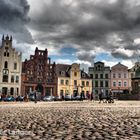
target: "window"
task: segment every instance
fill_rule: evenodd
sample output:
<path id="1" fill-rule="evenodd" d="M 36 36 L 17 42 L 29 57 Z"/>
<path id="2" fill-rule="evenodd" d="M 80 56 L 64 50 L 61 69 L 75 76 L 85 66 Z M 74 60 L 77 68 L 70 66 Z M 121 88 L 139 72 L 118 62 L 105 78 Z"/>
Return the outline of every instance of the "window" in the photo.
<path id="1" fill-rule="evenodd" d="M 74 80 L 74 86 L 77 86 L 77 80 Z"/>
<path id="2" fill-rule="evenodd" d="M 105 74 L 105 78 L 108 79 L 108 74 Z"/>
<path id="3" fill-rule="evenodd" d="M 69 81 L 67 80 L 65 82 L 67 86 L 69 83 Z"/>
<path id="4" fill-rule="evenodd" d="M 14 87 L 10 88 L 10 94 L 13 95 L 14 95 L 14 88 L 12 88 Z"/>
<path id="5" fill-rule="evenodd" d="M 131 74 L 131 78 L 134 78 L 134 74 L 132 72 Z"/>
<path id="6" fill-rule="evenodd" d="M 121 86 L 121 82 L 119 80 L 118 85 L 120 88 Z"/>
<path id="7" fill-rule="evenodd" d="M 95 78 L 98 79 L 98 74 L 95 74 Z"/>
<path id="8" fill-rule="evenodd" d="M 4 66 L 5 69 L 9 68 L 8 67 L 8 63 L 9 62 L 5 61 Z"/>
<path id="9" fill-rule="evenodd" d="M 60 90 L 60 95 L 63 96 L 64 95 L 64 91 L 62 90 Z"/>
<path id="10" fill-rule="evenodd" d="M 4 56 L 6 56 L 6 52 L 4 52 Z"/>
<path id="11" fill-rule="evenodd" d="M 63 85 L 64 85 L 64 80 L 61 79 L 60 84 Z"/>
<path id="12" fill-rule="evenodd" d="M 12 75 L 11 78 L 11 83 L 14 83 L 14 75 Z"/>
<path id="13" fill-rule="evenodd" d="M 19 88 L 16 88 L 17 92 L 17 96 L 19 93 Z"/>
<path id="14" fill-rule="evenodd" d="M 118 77 L 119 78 L 121 78 L 121 74 L 119 72 Z"/>
<path id="15" fill-rule="evenodd" d="M 124 74 L 124 78 L 127 78 L 127 76 L 125 72 Z"/>
<path id="16" fill-rule="evenodd" d="M 5 51 L 7 52 L 4 52 L 4 56 L 7 57 L 5 56 L 9 57 L 9 52 Z"/>
<path id="17" fill-rule="evenodd" d="M 100 86 L 103 87 L 103 81 L 100 81 Z"/>
<path id="18" fill-rule="evenodd" d="M 105 87 L 108 87 L 108 81 L 105 81 Z"/>
<path id="19" fill-rule="evenodd" d="M 16 76 L 16 83 L 19 83 L 19 76 Z"/>
<path id="20" fill-rule="evenodd" d="M 7 57 L 9 57 L 9 52 L 7 52 Z"/>
<path id="21" fill-rule="evenodd" d="M 85 73 L 82 73 L 82 77 L 85 77 L 86 76 Z"/>
<path id="22" fill-rule="evenodd" d="M 18 69 L 17 68 L 17 63 L 14 63 L 14 70 Z"/>
<path id="23" fill-rule="evenodd" d="M 125 88 L 127 86 L 127 82 L 125 80 L 124 85 Z"/>
<path id="24" fill-rule="evenodd" d="M 61 76 L 65 76 L 65 71 L 61 71 Z"/>
<path id="25" fill-rule="evenodd" d="M 85 81 L 82 81 L 82 86 L 85 86 Z"/>
<path id="26" fill-rule="evenodd" d="M 114 80 L 113 85 L 115 88 L 116 86 L 116 82 Z"/>
<path id="27" fill-rule="evenodd" d="M 90 74 L 90 78 L 93 78 L 93 74 Z"/>
<path id="28" fill-rule="evenodd" d="M 95 87 L 98 87 L 98 81 L 95 81 Z"/>
<path id="29" fill-rule="evenodd" d="M 3 75 L 3 82 L 8 82 L 8 75 Z"/>
<path id="30" fill-rule="evenodd" d="M 3 69 L 3 75 L 8 75 L 9 71 L 7 69 Z"/>
<path id="31" fill-rule="evenodd" d="M 113 78 L 116 78 L 116 74 L 114 72 L 113 74 Z"/>
<path id="32" fill-rule="evenodd" d="M 77 72 L 74 72 L 74 76 L 77 76 Z"/>
<path id="33" fill-rule="evenodd" d="M 87 81 L 86 84 L 86 86 L 89 86 L 89 81 Z"/>
<path id="34" fill-rule="evenodd" d="M 100 78 L 103 79 L 103 74 L 100 74 Z"/>

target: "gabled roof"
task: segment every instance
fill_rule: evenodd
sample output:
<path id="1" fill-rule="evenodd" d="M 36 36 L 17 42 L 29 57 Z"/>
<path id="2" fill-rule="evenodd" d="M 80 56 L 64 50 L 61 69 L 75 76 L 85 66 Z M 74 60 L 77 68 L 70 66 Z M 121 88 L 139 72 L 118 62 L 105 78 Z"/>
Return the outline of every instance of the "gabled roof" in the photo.
<path id="1" fill-rule="evenodd" d="M 99 61 L 98 61 L 93 64 L 100 64 L 98 63 L 105 64 L 103 62 Z"/>
<path id="2" fill-rule="evenodd" d="M 57 64 L 56 67 L 56 72 L 57 76 L 62 76 L 61 73 L 59 72 L 64 72 L 64 76 L 63 74 L 64 77 L 68 77 L 69 76 L 69 72 L 71 65 L 63 64 Z"/>
<path id="3" fill-rule="evenodd" d="M 128 69 L 128 67 L 124 65 L 119 62 L 119 63 L 111 67 L 111 70 L 116 69 Z"/>
<path id="4" fill-rule="evenodd" d="M 82 71 L 81 72 L 81 79 L 90 79 L 90 77 L 86 72 Z"/>

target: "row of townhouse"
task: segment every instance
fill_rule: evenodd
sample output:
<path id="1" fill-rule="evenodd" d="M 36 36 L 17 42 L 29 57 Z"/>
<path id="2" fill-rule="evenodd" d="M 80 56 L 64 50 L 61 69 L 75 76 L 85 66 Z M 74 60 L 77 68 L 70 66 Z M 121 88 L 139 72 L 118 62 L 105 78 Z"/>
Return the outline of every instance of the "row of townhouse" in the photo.
<path id="1" fill-rule="evenodd" d="M 80 64 L 75 63 L 70 65 L 63 64 L 59 64 L 51 63 L 51 59 L 48 57 L 48 53 L 47 49 L 43 50 L 35 49 L 34 55 L 30 55 L 29 59 L 22 62 L 22 54 L 16 51 L 12 46 L 12 37 L 7 36 L 2 38 L 2 44 L 0 48 L 0 95 L 5 96 L 9 95 L 11 96 L 26 95 L 35 91 L 35 90 L 42 94 L 42 96 L 49 95 L 60 96 L 68 94 L 75 96 L 79 95 L 81 93 L 88 95 L 92 93 L 98 96 L 99 93 L 102 92 L 107 95 L 111 89 L 115 96 L 119 93 L 126 93 L 132 91 L 138 92 L 140 88 L 140 63 L 138 62 L 130 69 L 126 66 L 119 63 L 110 68 L 110 67 L 105 66 L 103 62 L 96 62 L 93 67 L 89 67 L 88 74 L 80 69 Z"/>
<path id="2" fill-rule="evenodd" d="M 43 50 L 40 50 L 36 47 L 34 55 L 30 55 L 29 59 L 22 62 L 22 54 L 18 52 L 13 48 L 12 43 L 12 37 L 6 36 L 7 37 L 2 36 L 2 44 L 0 48 L 0 96 L 13 96 L 15 97 L 21 95 L 25 96 L 29 93 L 33 93 L 34 91 L 38 91 L 42 96 L 51 95 L 57 96 L 68 94 L 73 94 L 77 95 L 82 91 L 87 94 L 92 92 L 92 81 L 88 75 L 88 74 L 83 71 L 80 70 L 80 65 L 78 64 L 67 65 L 51 63 L 51 59 L 48 57 L 48 53 L 47 49 Z"/>
<path id="3" fill-rule="evenodd" d="M 114 95 L 115 96 L 122 93 L 129 93 L 133 92 L 138 93 L 140 90 L 140 63 L 138 62 L 136 62 L 134 66 L 130 69 L 128 69 L 128 67 L 120 63 L 117 64 L 111 67 L 105 66 L 103 62 L 96 62 L 95 64 L 94 62 L 94 67 L 89 67 L 89 71 L 88 72 L 90 76 L 92 79 L 92 88 L 93 86 L 92 92 L 96 95 L 97 95 L 101 92 L 103 92 L 105 96 L 106 95 L 111 91 Z"/>

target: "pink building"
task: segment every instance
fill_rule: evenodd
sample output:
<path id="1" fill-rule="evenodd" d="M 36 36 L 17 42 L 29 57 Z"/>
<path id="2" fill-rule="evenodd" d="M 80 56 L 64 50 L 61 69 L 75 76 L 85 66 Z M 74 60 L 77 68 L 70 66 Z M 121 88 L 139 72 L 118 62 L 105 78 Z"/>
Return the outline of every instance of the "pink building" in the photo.
<path id="1" fill-rule="evenodd" d="M 120 63 L 117 64 L 111 67 L 111 88 L 113 93 L 115 97 L 119 94 L 124 93 L 128 93 L 129 91 L 129 80 L 128 67 Z"/>

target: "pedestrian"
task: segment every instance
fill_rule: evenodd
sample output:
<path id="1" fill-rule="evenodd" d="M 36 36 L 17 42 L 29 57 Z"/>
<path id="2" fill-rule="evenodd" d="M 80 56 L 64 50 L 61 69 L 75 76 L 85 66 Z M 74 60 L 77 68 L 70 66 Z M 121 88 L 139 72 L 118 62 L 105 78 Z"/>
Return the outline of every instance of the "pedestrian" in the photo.
<path id="1" fill-rule="evenodd" d="M 35 90 L 34 94 L 34 98 L 36 104 L 37 102 L 37 92 Z"/>
<path id="2" fill-rule="evenodd" d="M 113 95 L 111 91 L 109 92 L 108 103 L 114 103 Z"/>
<path id="3" fill-rule="evenodd" d="M 90 99 L 92 102 L 93 98 L 93 93 L 91 93 Z"/>
<path id="4" fill-rule="evenodd" d="M 100 92 L 99 95 L 99 103 L 101 103 L 102 97 L 102 92 Z"/>

